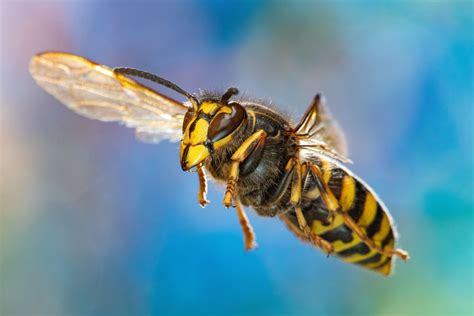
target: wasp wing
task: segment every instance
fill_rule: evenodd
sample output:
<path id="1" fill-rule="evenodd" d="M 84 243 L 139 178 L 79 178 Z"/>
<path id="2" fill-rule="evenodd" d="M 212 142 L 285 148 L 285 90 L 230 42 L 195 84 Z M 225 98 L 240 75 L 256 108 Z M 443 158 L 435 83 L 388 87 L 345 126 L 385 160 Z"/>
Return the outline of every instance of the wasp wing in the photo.
<path id="1" fill-rule="evenodd" d="M 107 122 L 112 121 L 119 122 L 130 128 L 135 128 L 137 138 L 146 142 L 157 143 L 163 140 L 178 141 L 182 135 L 182 121 L 188 108 L 184 105 L 126 77 L 115 73 L 109 67 L 95 63 L 82 57 L 70 54 L 58 52 L 46 52 L 33 57 L 30 63 L 30 72 L 34 80 L 46 91 L 55 97 L 69 108 L 79 114 L 89 118 Z"/>
<path id="2" fill-rule="evenodd" d="M 315 98 L 312 105 L 308 109 L 299 123 L 295 128 L 295 134 L 299 136 L 303 156 L 307 154 L 316 153 L 323 154 L 346 163 L 352 162 L 347 157 L 347 146 L 344 134 L 326 106 L 323 97 L 318 94 Z"/>
<path id="3" fill-rule="evenodd" d="M 312 157 L 311 162 L 317 165 L 330 189 L 338 200 L 343 212 L 347 212 L 352 219 L 363 232 L 378 246 L 385 250 L 394 250 L 397 239 L 397 234 L 390 214 L 381 200 L 369 186 L 339 162 L 321 155 Z M 355 264 L 381 273 L 388 276 L 392 269 L 393 258 L 379 253 L 365 244 L 344 222 L 343 216 L 336 214 L 332 224 L 328 219 L 329 214 L 319 192 L 316 180 L 312 176 L 308 176 L 304 189 L 302 210 L 308 224 L 316 234 L 329 242 L 334 246 L 335 256 L 346 262 Z M 287 225 L 289 229 L 304 241 L 310 242 L 299 227 L 295 212 L 292 210 L 279 216 Z"/>

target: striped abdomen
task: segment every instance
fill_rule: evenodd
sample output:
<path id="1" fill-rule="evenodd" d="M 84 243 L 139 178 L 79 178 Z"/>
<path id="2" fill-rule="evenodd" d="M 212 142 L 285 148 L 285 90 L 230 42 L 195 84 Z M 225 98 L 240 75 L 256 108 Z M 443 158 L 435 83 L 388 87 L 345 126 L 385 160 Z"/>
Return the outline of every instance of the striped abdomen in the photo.
<path id="1" fill-rule="evenodd" d="M 377 245 L 385 249 L 394 249 L 396 234 L 389 214 L 382 202 L 368 186 L 346 169 L 330 160 L 322 158 L 314 158 L 313 162 L 321 169 L 325 181 L 339 201 L 342 211 L 347 212 L 353 220 L 361 229 Z M 304 198 L 302 207 L 305 218 L 315 233 L 331 243 L 334 247 L 334 252 L 336 256 L 347 262 L 356 264 L 382 273 L 386 275 L 390 274 L 392 263 L 392 258 L 381 254 L 367 245 L 348 227 L 344 224 L 342 216 L 336 215 L 332 224 L 327 219 L 328 213 L 325 209 L 325 205 L 320 196 L 312 177 L 308 177 L 304 193 Z M 284 214 L 282 219 L 288 224 L 290 229 L 296 233 L 301 239 L 307 240 L 299 229 L 294 211 Z"/>

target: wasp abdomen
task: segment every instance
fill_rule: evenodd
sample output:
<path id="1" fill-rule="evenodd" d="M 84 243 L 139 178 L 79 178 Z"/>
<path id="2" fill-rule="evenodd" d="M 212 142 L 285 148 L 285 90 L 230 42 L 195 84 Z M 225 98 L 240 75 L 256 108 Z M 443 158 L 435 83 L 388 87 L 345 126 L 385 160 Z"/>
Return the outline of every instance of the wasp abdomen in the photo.
<path id="1" fill-rule="evenodd" d="M 366 184 L 346 170 L 335 165 L 329 160 L 316 158 L 312 161 L 318 165 L 324 176 L 324 180 L 329 186 L 341 205 L 342 211 L 348 213 L 352 219 L 367 236 L 383 249 L 393 249 L 395 241 L 395 232 L 391 224 L 391 220 L 384 206 Z M 303 202 L 302 209 L 305 217 L 314 232 L 334 246 L 335 255 L 347 262 L 356 264 L 389 275 L 391 268 L 391 257 L 382 254 L 371 248 L 363 241 L 345 224 L 342 215 L 336 215 L 332 223 L 328 218 L 329 214 L 321 197 L 313 193 L 317 186 L 313 179 L 308 178 L 304 192 L 305 198 Z M 299 230 L 295 212 L 290 211 L 284 215 L 295 226 L 290 228 Z"/>

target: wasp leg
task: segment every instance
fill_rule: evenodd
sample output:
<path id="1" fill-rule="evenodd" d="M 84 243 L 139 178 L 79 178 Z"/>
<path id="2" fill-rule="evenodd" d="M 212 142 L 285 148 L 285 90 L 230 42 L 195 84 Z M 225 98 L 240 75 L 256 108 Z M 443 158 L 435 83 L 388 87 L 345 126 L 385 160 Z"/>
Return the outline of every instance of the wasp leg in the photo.
<path id="1" fill-rule="evenodd" d="M 244 237 L 244 242 L 245 250 L 249 251 L 254 249 L 258 246 L 256 242 L 256 238 L 252 227 L 248 219 L 244 209 L 239 200 L 238 199 L 234 202 L 236 202 L 236 207 L 239 220 L 242 230 Z"/>
<path id="2" fill-rule="evenodd" d="M 275 204 L 279 202 L 283 197 L 287 191 L 290 186 L 292 182 L 295 166 L 294 160 L 292 159 L 291 159 L 285 169 L 285 172 L 277 188 L 274 193 L 270 196 L 266 205 L 270 206 Z"/>
<path id="3" fill-rule="evenodd" d="M 296 225 L 284 214 L 280 214 L 279 217 L 287 226 L 287 228 L 295 234 L 300 240 L 313 244 L 309 239 L 304 232 L 299 229 L 298 225 L 300 224 Z"/>
<path id="4" fill-rule="evenodd" d="M 409 259 L 408 253 L 400 249 L 392 249 L 388 250 L 376 245 L 374 241 L 368 237 L 354 221 L 347 212 L 342 211 L 339 202 L 334 195 L 332 191 L 324 180 L 324 178 L 318 166 L 314 164 L 310 164 L 310 171 L 315 178 L 323 200 L 325 203 L 333 219 L 337 215 L 341 215 L 344 221 L 344 224 L 350 228 L 367 246 L 381 254 L 390 257 L 395 255 L 398 256 L 405 261 Z"/>
<path id="5" fill-rule="evenodd" d="M 297 159 L 293 158 L 288 163 L 285 169 L 288 170 L 294 168 L 293 181 L 292 181 L 290 201 L 294 208 L 300 228 L 312 243 L 319 248 L 323 249 L 328 255 L 334 251 L 333 245 L 316 234 L 307 223 L 301 208 L 300 204 L 302 196 L 303 185 L 306 178 L 308 168 L 306 163 L 301 164 Z"/>
<path id="6" fill-rule="evenodd" d="M 238 180 L 239 174 L 239 167 L 240 163 L 244 161 L 248 157 L 258 149 L 262 150 L 265 145 L 267 133 L 263 130 L 258 130 L 243 142 L 233 155 L 232 154 L 231 161 L 232 161 L 231 166 L 229 178 L 227 181 L 227 186 L 223 202 L 224 206 L 228 208 L 232 205 L 232 201 L 235 194 L 235 187 Z"/>
<path id="7" fill-rule="evenodd" d="M 207 191 L 207 179 L 206 174 L 203 167 L 202 168 L 202 164 L 197 165 L 197 170 L 199 181 L 198 201 L 203 209 L 206 205 L 210 203 L 210 201 L 206 199 Z"/>

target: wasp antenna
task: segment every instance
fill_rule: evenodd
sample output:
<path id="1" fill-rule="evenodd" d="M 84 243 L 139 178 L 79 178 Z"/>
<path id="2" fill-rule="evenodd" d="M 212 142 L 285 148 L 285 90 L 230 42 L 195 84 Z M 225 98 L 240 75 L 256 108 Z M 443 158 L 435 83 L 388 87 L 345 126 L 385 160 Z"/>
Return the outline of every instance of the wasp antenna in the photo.
<path id="1" fill-rule="evenodd" d="M 233 95 L 237 95 L 239 92 L 239 90 L 238 89 L 234 87 L 229 87 L 231 88 L 228 88 L 226 92 L 225 92 L 221 98 L 221 102 L 223 103 L 227 103 L 227 102 Z"/>
<path id="2" fill-rule="evenodd" d="M 183 95 L 188 98 L 192 105 L 196 112 L 199 106 L 199 102 L 196 97 L 186 91 L 178 86 L 174 83 L 168 80 L 150 73 L 142 70 L 131 68 L 127 68 L 123 67 L 121 68 L 114 68 L 113 71 L 117 74 L 133 76 L 149 80 L 158 84 L 164 86 L 173 90 Z"/>

